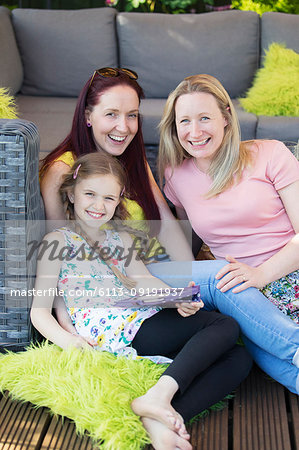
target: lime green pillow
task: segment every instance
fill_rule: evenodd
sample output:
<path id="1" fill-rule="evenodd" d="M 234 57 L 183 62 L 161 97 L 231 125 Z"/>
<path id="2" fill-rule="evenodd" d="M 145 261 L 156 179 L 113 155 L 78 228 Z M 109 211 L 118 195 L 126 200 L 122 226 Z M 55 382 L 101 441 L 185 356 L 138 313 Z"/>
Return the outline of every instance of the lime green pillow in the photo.
<path id="1" fill-rule="evenodd" d="M 299 116 L 299 54 L 292 50 L 287 48 L 282 44 L 272 43 L 269 48 L 264 59 L 264 66 L 257 71 L 254 80 L 253 85 L 247 92 L 245 98 L 240 98 L 240 103 L 246 111 L 259 115 L 274 116 Z"/>
<path id="2" fill-rule="evenodd" d="M 7 88 L 1 87 L 0 90 L 0 118 L 7 119 L 13 119 L 17 117 L 16 110 L 15 102 L 13 97 L 9 95 L 9 92 Z"/>

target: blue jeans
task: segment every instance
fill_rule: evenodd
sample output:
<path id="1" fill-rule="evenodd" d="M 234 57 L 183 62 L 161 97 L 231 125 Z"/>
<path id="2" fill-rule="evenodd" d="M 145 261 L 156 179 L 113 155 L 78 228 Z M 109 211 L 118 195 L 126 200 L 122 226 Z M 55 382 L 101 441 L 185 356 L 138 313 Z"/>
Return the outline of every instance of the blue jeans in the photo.
<path id="1" fill-rule="evenodd" d="M 168 262 L 149 264 L 147 267 L 152 274 L 171 286 L 176 287 L 186 286 L 191 280 L 200 285 L 201 297 L 205 305 L 205 310 L 213 310 L 217 309 L 221 312 L 232 317 L 239 323 L 245 344 L 254 359 L 263 370 L 276 380 L 285 386 L 292 392 L 299 394 L 299 364 L 298 360 L 299 344 L 299 326 L 275 307 L 258 289 L 251 288 L 234 295 L 231 290 L 223 293 L 215 287 L 218 282 L 214 277 L 220 269 L 227 263 L 223 261 L 213 260 L 212 261 L 174 262 Z M 297 351 L 296 363 L 293 359 Z"/>

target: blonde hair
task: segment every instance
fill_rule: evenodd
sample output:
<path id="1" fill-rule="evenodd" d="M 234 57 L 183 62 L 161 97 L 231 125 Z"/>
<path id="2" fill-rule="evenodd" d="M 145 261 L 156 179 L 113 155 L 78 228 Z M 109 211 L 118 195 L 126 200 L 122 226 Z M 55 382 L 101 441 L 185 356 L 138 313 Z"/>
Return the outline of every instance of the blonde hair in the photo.
<path id="1" fill-rule="evenodd" d="M 159 125 L 160 131 L 160 143 L 158 161 L 158 168 L 160 183 L 162 183 L 166 167 L 174 168 L 181 165 L 184 159 L 191 157 L 180 144 L 177 134 L 175 119 L 175 108 L 177 99 L 181 96 L 185 94 L 200 92 L 211 94 L 215 99 L 222 115 L 227 122 L 225 127 L 223 140 L 210 165 L 208 173 L 212 180 L 212 185 L 206 196 L 208 198 L 215 196 L 229 187 L 233 184 L 235 175 L 237 182 L 240 178 L 244 167 L 251 162 L 251 156 L 249 151 L 247 150 L 246 143 L 241 143 L 240 138 L 240 130 L 239 123 L 235 109 L 227 92 L 219 81 L 212 76 L 205 74 L 186 77 L 169 96 L 166 103 L 162 119 Z"/>
<path id="2" fill-rule="evenodd" d="M 69 196 L 73 192 L 77 182 L 95 175 L 113 175 L 120 185 L 121 193 L 124 192 L 127 181 L 125 170 L 117 159 L 108 154 L 97 152 L 90 153 L 78 158 L 70 170 L 65 176 L 59 191 L 64 207 L 65 215 L 67 220 L 75 220 L 74 209 L 74 204 L 70 201 Z M 74 226 L 75 232 L 82 236 L 86 241 L 90 247 L 97 251 L 98 255 L 103 262 L 111 269 L 114 274 L 129 290 L 136 286 L 136 281 L 130 279 L 115 266 L 111 259 L 106 256 L 103 258 L 100 250 L 95 247 L 96 243 L 92 241 L 78 223 L 74 222 Z M 121 194 L 119 203 L 115 210 L 113 218 L 122 220 L 129 216 L 123 203 L 123 196 Z"/>

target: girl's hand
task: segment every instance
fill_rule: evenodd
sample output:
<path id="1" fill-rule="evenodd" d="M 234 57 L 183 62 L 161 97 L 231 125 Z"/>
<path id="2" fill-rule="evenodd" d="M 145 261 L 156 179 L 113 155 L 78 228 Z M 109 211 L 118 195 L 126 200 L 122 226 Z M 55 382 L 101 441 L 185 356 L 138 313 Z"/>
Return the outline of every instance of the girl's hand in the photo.
<path id="1" fill-rule="evenodd" d="M 199 311 L 199 309 L 203 308 L 204 307 L 204 303 L 200 300 L 201 301 L 191 302 L 190 303 L 188 302 L 179 304 L 177 310 L 180 315 L 184 317 L 188 317 L 191 315 L 193 315 Z M 191 281 L 188 286 L 194 286 L 195 284 L 195 282 Z"/>
<path id="2" fill-rule="evenodd" d="M 91 339 L 82 337 L 78 334 L 74 333 L 70 334 L 69 332 L 69 336 L 70 336 L 66 344 L 66 348 L 72 347 L 85 349 L 97 346 L 97 342 Z"/>
<path id="3" fill-rule="evenodd" d="M 255 268 L 251 267 L 246 264 L 239 262 L 234 258 L 228 254 L 225 259 L 230 263 L 224 267 L 216 274 L 215 278 L 220 280 L 216 287 L 223 292 L 225 292 L 237 285 L 239 285 L 231 291 L 234 293 L 238 293 L 250 287 L 261 288 L 267 284 L 265 280 L 264 275 L 260 267 Z"/>
<path id="4" fill-rule="evenodd" d="M 177 309 L 178 312 L 181 316 L 186 317 L 190 317 L 188 316 L 193 315 L 196 313 L 202 308 L 203 308 L 204 304 L 202 301 L 197 301 L 199 302 L 195 302 L 187 303 L 189 302 L 183 303 L 181 303 Z"/>

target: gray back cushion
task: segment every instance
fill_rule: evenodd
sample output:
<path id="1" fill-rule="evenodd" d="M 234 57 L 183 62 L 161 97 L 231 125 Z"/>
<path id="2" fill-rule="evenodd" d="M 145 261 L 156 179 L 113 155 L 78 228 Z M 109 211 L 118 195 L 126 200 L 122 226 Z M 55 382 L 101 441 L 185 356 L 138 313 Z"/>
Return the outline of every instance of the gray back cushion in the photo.
<path id="1" fill-rule="evenodd" d="M 261 32 L 261 45 L 263 52 L 268 49 L 269 45 L 273 42 L 283 43 L 286 44 L 286 47 L 290 48 L 299 53 L 299 15 L 294 14 L 289 14 L 274 12 L 267 12 L 262 15 L 261 22 L 262 31 Z"/>
<path id="2" fill-rule="evenodd" d="M 237 11 L 225 11 L 199 14 L 177 15 L 142 13 L 120 13 L 117 17 L 117 28 L 119 40 L 121 66 L 134 69 L 139 75 L 140 81 L 147 97 L 154 98 L 165 98 L 185 76 L 194 74 L 205 73 L 215 76 L 222 82 L 232 97 L 237 97 L 249 88 L 259 61 L 259 17 L 255 12 Z"/>
<path id="3" fill-rule="evenodd" d="M 115 29 L 115 10 L 108 8 L 96 8 L 94 9 L 70 10 L 49 10 L 17 9 L 13 10 L 13 22 L 24 68 L 24 82 L 21 92 L 26 95 L 77 96 L 86 81 L 97 67 L 117 65 L 117 55 Z"/>
<path id="4" fill-rule="evenodd" d="M 0 86 L 10 88 L 11 95 L 17 93 L 22 85 L 23 77 L 23 70 L 20 55 L 17 46 L 14 32 L 11 21 L 11 12 L 6 8 L 0 6 L 0 59 L 1 63 L 0 68 Z"/>

